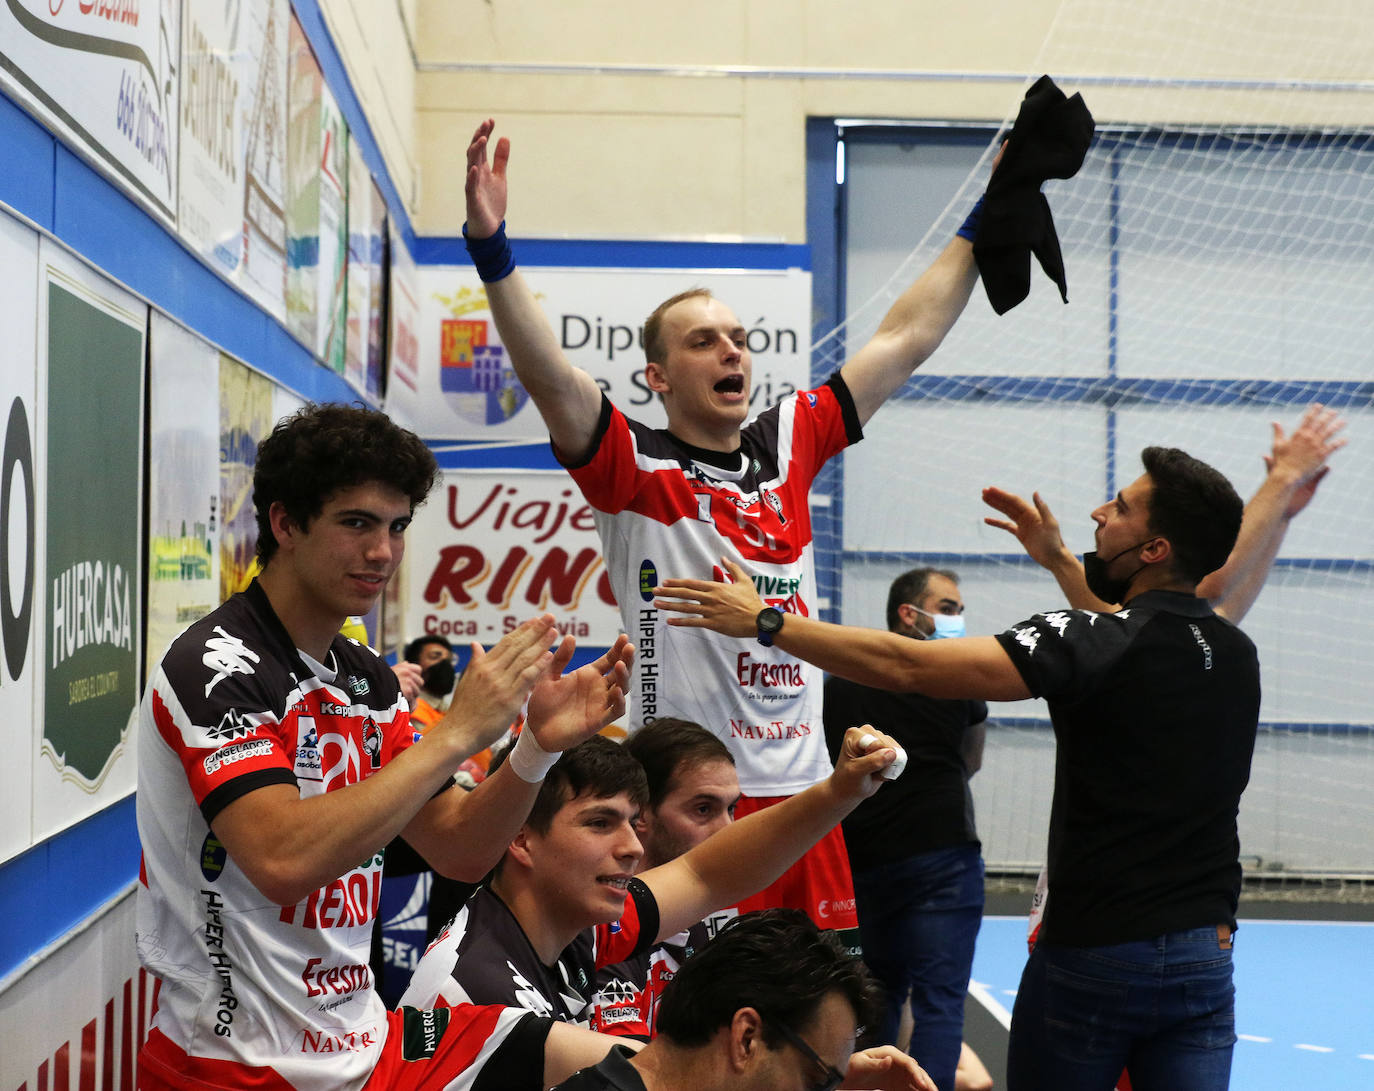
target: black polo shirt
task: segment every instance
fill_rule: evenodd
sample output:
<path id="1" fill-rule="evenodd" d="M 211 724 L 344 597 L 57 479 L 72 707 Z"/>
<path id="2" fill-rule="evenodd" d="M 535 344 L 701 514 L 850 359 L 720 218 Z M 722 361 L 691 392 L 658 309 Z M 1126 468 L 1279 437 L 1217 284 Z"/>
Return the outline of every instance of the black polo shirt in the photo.
<path id="1" fill-rule="evenodd" d="M 942 700 L 915 693 L 900 693 L 877 689 L 834 676 L 824 683 L 824 726 L 831 759 L 836 761 L 847 728 L 868 724 L 896 739 L 909 757 L 902 775 L 865 800 L 841 822 L 852 870 L 859 871 L 927 852 L 978 843 L 967 767 L 961 750 L 967 729 L 987 720 L 987 704 L 980 700 Z"/>
<path id="2" fill-rule="evenodd" d="M 1248 781 L 1260 706 L 1259 664 L 1253 642 L 1197 596 L 1156 590 L 1134 597 L 1121 612 L 1060 611 L 1038 615 L 997 636 L 1034 696 L 1046 697 L 1057 741 L 1055 785 L 1048 846 L 1049 897 L 1040 942 L 1099 947 L 1224 922 L 1234 926 L 1241 878 L 1237 816 L 1239 799 Z"/>

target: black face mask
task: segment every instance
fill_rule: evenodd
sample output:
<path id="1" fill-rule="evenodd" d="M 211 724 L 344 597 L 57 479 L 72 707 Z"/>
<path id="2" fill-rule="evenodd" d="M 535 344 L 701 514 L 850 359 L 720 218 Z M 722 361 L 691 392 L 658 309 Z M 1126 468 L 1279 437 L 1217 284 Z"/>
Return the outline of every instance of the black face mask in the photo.
<path id="1" fill-rule="evenodd" d="M 456 672 L 453 662 L 449 659 L 443 659 L 428 666 L 422 672 L 422 686 L 426 692 L 441 697 L 447 696 L 454 688 L 456 677 Z"/>
<path id="2" fill-rule="evenodd" d="M 1153 539 L 1145 539 L 1104 561 L 1095 551 L 1086 552 L 1083 556 L 1084 575 L 1088 589 L 1102 601 L 1112 604 L 1120 604 L 1127 593 L 1131 580 L 1147 566 L 1143 562 L 1136 570 L 1124 579 L 1113 579 L 1107 575 L 1107 568 L 1120 557 L 1142 546 Z"/>

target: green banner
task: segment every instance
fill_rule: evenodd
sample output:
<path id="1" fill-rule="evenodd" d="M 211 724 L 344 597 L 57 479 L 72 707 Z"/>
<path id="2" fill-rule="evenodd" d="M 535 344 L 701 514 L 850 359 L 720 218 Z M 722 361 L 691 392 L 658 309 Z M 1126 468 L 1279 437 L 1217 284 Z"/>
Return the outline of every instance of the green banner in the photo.
<path id="1" fill-rule="evenodd" d="M 141 438 L 144 331 L 50 281 L 48 310 L 46 671 L 44 738 L 66 766 L 88 782 L 97 780 L 116 748 L 139 696 L 137 677 Z"/>

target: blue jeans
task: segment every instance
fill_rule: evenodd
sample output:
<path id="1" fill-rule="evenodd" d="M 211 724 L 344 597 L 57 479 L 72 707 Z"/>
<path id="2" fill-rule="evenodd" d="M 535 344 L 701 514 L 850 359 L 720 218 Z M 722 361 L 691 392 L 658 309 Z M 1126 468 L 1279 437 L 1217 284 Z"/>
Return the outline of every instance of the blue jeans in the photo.
<path id="1" fill-rule="evenodd" d="M 977 845 L 965 845 L 916 855 L 854 873 L 853 878 L 864 959 L 884 989 L 885 1003 L 880 1035 L 882 1044 L 895 1043 L 903 1005 L 909 993 L 914 1024 L 909 1053 L 926 1069 L 940 1091 L 952 1091 L 962 1038 L 965 998 L 984 901 L 984 868 Z"/>
<path id="2" fill-rule="evenodd" d="M 1008 1091 L 1109 1091 L 1124 1068 L 1128 1069 L 1134 1091 L 1224 1091 L 1228 1085 L 1235 1035 L 1231 948 L 1221 946 L 1215 926 L 1172 933 L 1150 940 L 1090 948 L 1037 945 L 1025 967 L 1013 1011 L 1008 1061 Z"/>

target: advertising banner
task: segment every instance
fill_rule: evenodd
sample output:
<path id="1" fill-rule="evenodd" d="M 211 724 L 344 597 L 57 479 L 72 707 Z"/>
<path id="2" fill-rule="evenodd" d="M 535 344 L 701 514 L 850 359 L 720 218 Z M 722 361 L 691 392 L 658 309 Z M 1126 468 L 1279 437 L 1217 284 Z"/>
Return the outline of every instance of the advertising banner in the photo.
<path id="1" fill-rule="evenodd" d="M 449 470 L 416 515 L 407 536 L 404 631 L 408 640 L 426 632 L 442 634 L 461 647 L 472 641 L 489 646 L 524 620 L 546 610 L 555 616 L 561 630 L 589 646 L 611 645 L 620 631 L 620 619 L 605 571 L 591 511 L 569 477 L 561 471 Z"/>
<path id="2" fill-rule="evenodd" d="M 41 245 L 39 343 L 46 357 L 43 485 L 47 499 L 43 538 L 44 691 L 39 744 L 35 749 L 34 836 L 39 841 L 122 797 L 134 788 L 133 716 L 140 694 L 139 657 L 142 647 L 140 586 L 144 555 L 141 542 L 143 385 L 147 306 L 84 267 L 57 245 Z"/>
<path id="3" fill-rule="evenodd" d="M 320 241 L 320 190 L 322 73 L 297 19 L 290 17 L 288 33 L 287 149 L 286 172 L 287 199 L 285 214 L 287 245 L 286 326 L 300 341 L 313 351 L 317 342 Z"/>
<path id="4" fill-rule="evenodd" d="M 170 224 L 177 208 L 180 0 L 8 0 L 0 6 L 0 87 L 35 112 L 64 141 L 83 150 L 144 205 Z"/>
<path id="5" fill-rule="evenodd" d="M 391 417 L 414 431 L 426 434 L 416 418 L 419 408 L 419 324 L 420 320 L 419 283 L 417 268 L 399 232 L 392 224 L 389 229 L 390 243 L 388 338 L 388 362 L 386 380 L 386 410 Z"/>
<path id="6" fill-rule="evenodd" d="M 288 0 L 242 0 L 226 5 L 187 4 L 184 12 L 182 54 L 179 231 L 201 256 L 278 318 L 285 316 L 286 229 L 284 215 L 285 198 L 287 45 L 290 16 Z"/>
<path id="7" fill-rule="evenodd" d="M 349 155 L 348 175 L 346 289 L 345 380 L 361 394 L 366 391 L 370 307 L 372 303 L 370 254 L 372 222 L 371 205 L 373 188 L 370 174 L 361 155 L 354 152 Z"/>
<path id="8" fill-rule="evenodd" d="M 375 401 L 379 401 L 384 387 L 384 365 L 387 294 L 387 267 L 389 254 L 387 209 L 384 196 L 375 181 L 371 181 L 371 217 L 368 241 L 369 289 L 366 394 Z"/>
<path id="9" fill-rule="evenodd" d="M 36 461 L 42 421 L 37 409 L 37 360 L 35 315 L 38 311 L 38 235 L 11 218 L 0 213 L 0 282 L 8 287 L 0 296 L 0 338 L 7 366 L 0 367 L 0 751 L 11 756 L 30 754 L 34 745 L 36 681 L 41 671 L 37 635 L 41 627 L 42 608 L 39 598 L 38 470 Z M 0 762 L 0 862 L 32 846 L 31 816 L 33 765 L 26 759 Z"/>
<path id="10" fill-rule="evenodd" d="M 257 447 L 275 424 L 274 383 L 228 355 L 221 354 L 219 369 L 219 423 L 220 601 L 247 586 L 255 554 L 258 531 L 252 497 L 252 483 Z"/>
<path id="11" fill-rule="evenodd" d="M 810 274 L 799 270 L 578 269 L 541 267 L 522 270 L 537 295 L 567 359 L 594 376 L 613 402 L 626 413 L 656 427 L 666 423 L 660 404 L 643 380 L 642 323 L 660 302 L 684 290 L 703 286 L 729 305 L 744 325 L 753 360 L 753 412 L 758 412 L 809 382 Z M 486 291 L 472 268 L 428 267 L 419 272 L 421 314 L 415 392 L 396 390 L 419 434 L 436 439 L 543 439 L 547 430 L 516 379 L 490 313 Z"/>
<path id="12" fill-rule="evenodd" d="M 219 512 L 220 494 L 218 378 L 220 351 L 156 311 L 150 319 L 150 444 L 148 597 L 145 678 L 175 635 L 219 605 Z"/>
<path id="13" fill-rule="evenodd" d="M 326 84 L 321 87 L 319 182 L 319 260 L 317 272 L 317 306 L 318 324 L 314 349 L 325 364 L 340 374 L 345 373 L 345 344 L 346 298 L 348 169 L 349 155 L 347 126 L 335 99 Z"/>
<path id="14" fill-rule="evenodd" d="M 145 1037 L 153 1008 L 154 979 L 139 967 L 135 947 L 135 897 L 132 889 L 80 928 L 71 932 L 61 945 L 7 983 L 0 996 L 0 1085 L 8 1089 L 132 1089 L 137 1052 Z"/>

